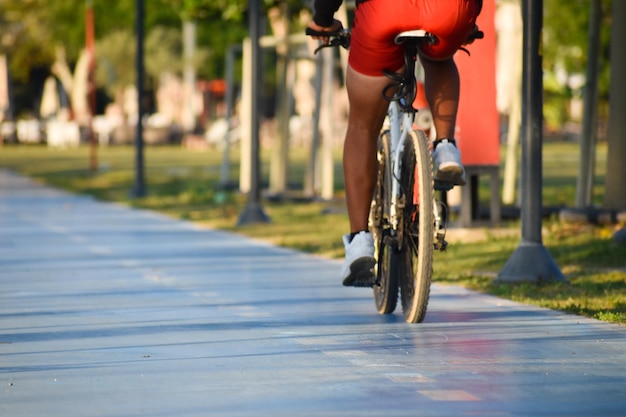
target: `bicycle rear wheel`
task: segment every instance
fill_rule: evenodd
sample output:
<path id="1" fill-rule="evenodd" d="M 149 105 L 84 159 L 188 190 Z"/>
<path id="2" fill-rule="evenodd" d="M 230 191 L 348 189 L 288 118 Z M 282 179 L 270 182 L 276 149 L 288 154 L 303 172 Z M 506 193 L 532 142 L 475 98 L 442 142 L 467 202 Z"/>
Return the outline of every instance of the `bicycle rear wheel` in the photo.
<path id="1" fill-rule="evenodd" d="M 403 313 L 406 321 L 410 323 L 417 323 L 422 322 L 426 314 L 430 291 L 434 246 L 434 221 L 433 206 L 434 196 L 433 185 L 432 160 L 431 153 L 428 146 L 428 141 L 423 132 L 419 131 L 409 132 L 404 148 L 400 181 L 401 195 L 404 205 L 399 227 L 400 261 L 400 276 L 399 280 Z"/>
<path id="2" fill-rule="evenodd" d="M 374 240 L 376 261 L 375 272 L 377 279 L 377 283 L 373 288 L 374 299 L 377 310 L 380 314 L 391 314 L 395 309 L 397 304 L 398 290 L 398 272 L 395 250 L 384 242 L 389 233 L 389 196 L 391 192 L 391 166 L 389 140 L 389 132 L 382 132 L 379 138 L 377 155 L 378 163 L 377 180 L 370 211 L 369 226 Z"/>

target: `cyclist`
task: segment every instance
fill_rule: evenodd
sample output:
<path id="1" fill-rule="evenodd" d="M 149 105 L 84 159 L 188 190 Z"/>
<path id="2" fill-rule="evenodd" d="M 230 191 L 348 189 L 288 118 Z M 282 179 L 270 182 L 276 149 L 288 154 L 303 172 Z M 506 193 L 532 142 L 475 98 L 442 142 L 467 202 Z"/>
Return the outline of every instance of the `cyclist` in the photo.
<path id="1" fill-rule="evenodd" d="M 460 87 L 459 74 L 452 55 L 463 45 L 471 42 L 472 34 L 478 30 L 475 22 L 482 6 L 482 0 L 356 0 L 356 5 L 346 79 L 350 109 L 344 146 L 343 161 L 347 207 L 351 232 L 343 236 L 346 256 L 341 272 L 344 286 L 371 287 L 376 279 L 372 270 L 375 263 L 373 238 L 368 229 L 369 210 L 377 174 L 377 139 L 386 115 L 388 104 L 381 93 L 389 83 L 382 70 L 401 72 L 404 64 L 403 47 L 394 43 L 396 34 L 407 30 L 422 29 L 436 36 L 438 40 L 435 44 L 424 45 L 419 52 L 425 75 L 425 93 L 433 117 L 436 134 L 433 156 L 436 179 L 458 185 L 465 185 L 465 174 L 454 138 Z M 334 32 L 343 28 L 342 23 L 333 17 L 343 0 L 314 0 L 314 15 L 308 26 L 317 32 Z M 328 37 L 313 37 L 327 43 Z"/>

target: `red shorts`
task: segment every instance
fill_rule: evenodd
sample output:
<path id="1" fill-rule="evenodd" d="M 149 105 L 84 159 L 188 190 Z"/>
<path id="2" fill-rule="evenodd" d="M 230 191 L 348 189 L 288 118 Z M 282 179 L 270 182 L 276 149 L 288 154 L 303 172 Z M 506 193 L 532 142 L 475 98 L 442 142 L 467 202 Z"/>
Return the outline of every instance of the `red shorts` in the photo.
<path id="1" fill-rule="evenodd" d="M 395 36 L 402 31 L 422 29 L 438 37 L 437 44 L 422 47 L 421 54 L 435 60 L 445 60 L 452 56 L 467 39 L 474 26 L 478 9 L 477 0 L 368 0 L 358 5 L 356 10 L 352 32 L 349 60 L 350 66 L 359 73 L 372 76 L 381 76 L 384 69 L 396 71 L 404 66 L 403 47 L 394 43 Z"/>

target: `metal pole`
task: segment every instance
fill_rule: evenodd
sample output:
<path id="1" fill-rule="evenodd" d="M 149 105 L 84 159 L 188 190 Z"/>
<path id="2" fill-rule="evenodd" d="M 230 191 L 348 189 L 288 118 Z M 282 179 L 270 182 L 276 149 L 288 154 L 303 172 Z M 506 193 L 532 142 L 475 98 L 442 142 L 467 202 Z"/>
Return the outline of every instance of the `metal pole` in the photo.
<path id="1" fill-rule="evenodd" d="M 136 73 L 138 109 L 136 130 L 135 143 L 136 152 L 135 165 L 135 181 L 132 193 L 132 197 L 137 198 L 146 196 L 144 176 L 143 134 L 143 107 L 142 102 L 144 78 L 144 52 L 143 48 L 144 30 L 143 26 L 144 22 L 144 5 L 143 0 L 136 0 L 136 36 L 137 40 L 136 57 Z"/>
<path id="2" fill-rule="evenodd" d="M 523 138 L 522 147 L 522 170 L 525 182 L 523 194 L 525 198 L 521 201 L 522 216 L 522 237 L 529 241 L 537 243 L 542 243 L 541 229 L 542 195 L 541 189 L 542 175 L 542 156 L 543 96 L 541 42 L 541 36 L 543 13 L 543 0 L 524 0 L 522 4 L 525 21 L 523 36 L 524 36 L 524 73 L 522 89 L 523 98 L 522 131 Z"/>
<path id="3" fill-rule="evenodd" d="M 521 228 L 522 240 L 520 245 L 505 264 L 495 281 L 502 282 L 512 282 L 531 281 L 535 282 L 558 281 L 565 281 L 564 276 L 542 243 L 541 229 L 542 217 L 542 140 L 543 98 L 541 39 L 543 12 L 543 0 L 522 0 L 522 13 L 524 22 L 523 37 L 522 122 L 521 211 Z"/>
<path id="4" fill-rule="evenodd" d="M 261 0 L 249 0 L 249 28 L 251 43 L 251 64 L 252 68 L 251 97 L 251 107 L 250 111 L 251 119 L 250 127 L 251 131 L 251 152 L 250 189 L 246 206 L 238 219 L 238 225 L 266 222 L 270 221 L 269 217 L 265 214 L 261 205 L 260 186 L 260 157 L 259 134 L 259 87 L 261 80 L 260 74 L 261 70 L 260 48 L 259 41 L 260 36 Z"/>

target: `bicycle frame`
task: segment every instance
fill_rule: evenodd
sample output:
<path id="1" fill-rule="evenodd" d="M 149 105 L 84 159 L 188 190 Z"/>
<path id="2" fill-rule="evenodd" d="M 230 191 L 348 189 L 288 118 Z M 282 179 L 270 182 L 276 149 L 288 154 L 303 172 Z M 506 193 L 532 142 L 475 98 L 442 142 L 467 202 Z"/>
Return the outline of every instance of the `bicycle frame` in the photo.
<path id="1" fill-rule="evenodd" d="M 396 100 L 389 103 L 387 118 L 383 127 L 383 131 L 387 130 L 391 133 L 390 150 L 392 169 L 392 186 L 390 198 L 389 219 L 391 229 L 397 232 L 399 225 L 399 214 L 404 207 L 399 207 L 400 184 L 399 180 L 402 169 L 402 154 L 407 137 L 409 133 L 413 128 L 415 113 L 403 110 Z M 445 241 L 445 229 L 440 207 L 439 207 L 436 198 L 433 202 L 435 245 L 436 250 L 445 251 L 447 244 Z"/>
<path id="2" fill-rule="evenodd" d="M 402 111 L 396 101 L 389 102 L 387 123 L 389 124 L 383 128 L 390 130 L 391 134 L 390 150 L 392 167 L 392 183 L 390 213 L 390 220 L 392 229 L 397 230 L 399 221 L 398 212 L 403 208 L 398 206 L 399 185 L 399 180 L 402 168 L 401 163 L 402 153 L 407 136 L 413 127 L 414 113 Z"/>
<path id="3" fill-rule="evenodd" d="M 402 168 L 402 152 L 409 133 L 413 128 L 415 117 L 415 111 L 412 106 L 414 95 L 397 97 L 389 102 L 387 122 L 383 129 L 389 130 L 391 134 L 390 149 L 392 169 L 392 184 L 389 219 L 392 230 L 397 231 L 399 226 L 399 212 L 405 207 L 399 207 L 399 204 L 407 204 L 399 201 L 400 189 L 399 179 Z M 433 203 L 435 242 L 436 249 L 442 251 L 446 249 L 447 245 L 445 241 L 445 231 L 442 232 L 443 219 L 436 198 Z M 409 43 L 405 46 L 405 70 L 404 83 L 407 79 L 411 79 L 415 87 L 415 76 L 417 48 L 415 44 Z M 396 38 L 396 43 L 401 44 L 410 39 L 422 38 L 425 43 L 433 40 L 424 30 L 414 30 L 400 33 Z M 448 190 L 452 187 L 444 184 L 435 184 L 435 189 Z M 433 126 L 431 133 L 435 130 Z M 413 95 L 417 91 L 413 90 Z"/>

